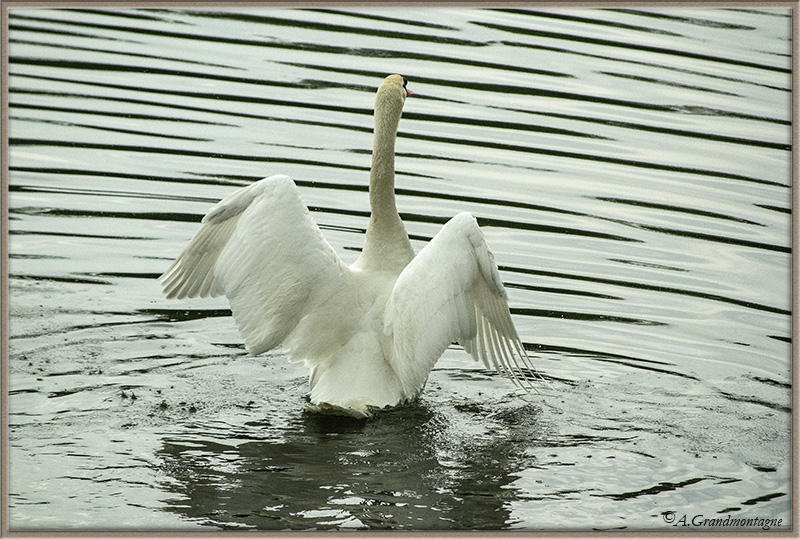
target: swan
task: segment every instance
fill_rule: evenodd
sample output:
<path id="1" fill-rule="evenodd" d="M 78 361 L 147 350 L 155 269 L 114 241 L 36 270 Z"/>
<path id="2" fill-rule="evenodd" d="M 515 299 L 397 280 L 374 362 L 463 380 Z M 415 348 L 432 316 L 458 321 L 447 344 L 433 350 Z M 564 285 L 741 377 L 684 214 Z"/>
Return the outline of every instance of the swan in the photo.
<path id="1" fill-rule="evenodd" d="M 304 360 L 310 369 L 310 410 L 368 418 L 375 410 L 410 402 L 420 394 L 435 363 L 449 345 L 457 340 L 470 355 L 511 378 L 518 385 L 531 386 L 523 368 L 535 373 L 511 319 L 506 292 L 492 254 L 473 215 L 461 213 L 452 218 L 416 256 L 396 207 L 394 187 L 395 141 L 405 99 L 412 94 L 404 77 L 395 74 L 387 76 L 376 93 L 372 163 L 369 184 L 370 217 L 363 249 L 355 263 L 346 266 L 320 232 L 292 179 L 282 174 L 268 177 L 227 195 L 202 218 L 202 226 L 173 264 L 159 278 L 167 298 L 182 298 L 226 296 L 248 353 L 258 355 L 283 344 L 291 361 Z"/>

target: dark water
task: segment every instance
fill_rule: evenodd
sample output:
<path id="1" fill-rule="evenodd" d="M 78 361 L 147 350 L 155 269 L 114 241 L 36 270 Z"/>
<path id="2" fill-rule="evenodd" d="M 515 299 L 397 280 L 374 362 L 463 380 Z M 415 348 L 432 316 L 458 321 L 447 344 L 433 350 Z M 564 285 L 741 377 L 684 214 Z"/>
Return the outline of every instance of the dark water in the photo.
<path id="1" fill-rule="evenodd" d="M 9 323 L 10 530 L 74 529 L 601 529 L 708 530 L 702 519 L 751 518 L 791 520 L 791 17 L 786 9 L 361 9 L 352 11 L 251 9 L 9 9 Z M 246 355 L 224 299 L 167 302 L 155 280 L 193 235 L 205 210 L 232 190 L 277 172 L 293 176 L 328 239 L 347 264 L 357 258 L 368 216 L 367 185 L 374 91 L 386 73 L 404 73 L 417 96 L 407 101 L 397 147 L 398 205 L 417 249 L 459 210 L 476 214 L 502 271 L 516 325 L 534 362 L 551 384 L 521 395 L 507 379 L 483 370 L 456 347 L 444 353 L 418 403 L 360 422 L 306 415 L 307 372 L 277 350 L 259 358 Z M 724 529 L 757 530 L 754 524 Z"/>

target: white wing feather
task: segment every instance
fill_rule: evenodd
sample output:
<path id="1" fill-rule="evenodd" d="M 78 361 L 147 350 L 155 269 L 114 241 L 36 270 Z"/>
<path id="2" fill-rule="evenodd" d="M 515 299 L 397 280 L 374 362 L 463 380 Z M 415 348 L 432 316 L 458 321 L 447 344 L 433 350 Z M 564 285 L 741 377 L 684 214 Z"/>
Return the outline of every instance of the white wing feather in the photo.
<path id="1" fill-rule="evenodd" d="M 534 371 L 511 319 L 505 290 L 495 262 L 475 219 L 469 213 L 461 213 L 446 223 L 442 229 L 403 271 L 396 282 L 387 305 L 384 332 L 393 336 L 394 350 L 391 362 L 406 389 L 421 388 L 438 358 L 452 342 L 458 341 L 476 360 L 480 359 L 487 368 L 493 367 L 517 383 L 529 383 L 521 368 Z"/>
<path id="2" fill-rule="evenodd" d="M 312 219 L 293 181 L 287 176 L 278 175 L 261 180 L 224 198 L 203 219 L 203 226 L 175 262 L 160 278 L 168 298 L 202 297 L 224 295 L 229 299 L 236 323 L 250 353 L 259 354 L 279 345 L 306 315 L 322 303 L 348 269 L 343 264 Z"/>

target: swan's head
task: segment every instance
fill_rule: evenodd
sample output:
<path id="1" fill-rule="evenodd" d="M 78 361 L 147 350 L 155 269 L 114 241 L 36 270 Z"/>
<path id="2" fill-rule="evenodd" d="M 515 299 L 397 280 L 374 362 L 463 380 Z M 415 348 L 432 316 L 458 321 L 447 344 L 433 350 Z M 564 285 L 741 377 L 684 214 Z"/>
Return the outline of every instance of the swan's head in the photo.
<path id="1" fill-rule="evenodd" d="M 407 87 L 407 80 L 402 76 L 397 74 L 393 74 L 386 77 L 378 90 L 376 101 L 376 110 L 390 107 L 402 110 L 403 105 L 407 96 L 414 95 Z"/>

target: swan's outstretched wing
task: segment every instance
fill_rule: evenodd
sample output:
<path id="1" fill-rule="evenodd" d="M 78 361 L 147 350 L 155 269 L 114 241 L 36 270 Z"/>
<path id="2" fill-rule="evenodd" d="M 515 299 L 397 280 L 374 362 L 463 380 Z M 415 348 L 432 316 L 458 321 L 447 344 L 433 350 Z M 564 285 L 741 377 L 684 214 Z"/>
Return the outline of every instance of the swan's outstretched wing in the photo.
<path id="1" fill-rule="evenodd" d="M 160 278 L 168 298 L 202 297 L 224 295 L 229 299 L 236 323 L 250 353 L 259 354 L 279 345 L 306 314 L 321 304 L 347 269 L 323 236 L 302 200 L 293 181 L 288 176 L 272 176 L 237 191 L 221 200 L 203 219 L 203 226 L 175 262 Z"/>
<path id="2" fill-rule="evenodd" d="M 475 219 L 469 214 L 461 213 L 446 223 L 442 229 L 404 270 L 396 282 L 387 305 L 385 332 L 393 336 L 394 352 L 391 362 L 408 392 L 421 389 L 432 367 L 450 343 L 457 341 L 477 360 L 481 359 L 487 368 L 491 366 L 521 385 L 529 382 L 521 369 L 533 370 L 510 316 L 506 293 L 495 262 Z"/>

